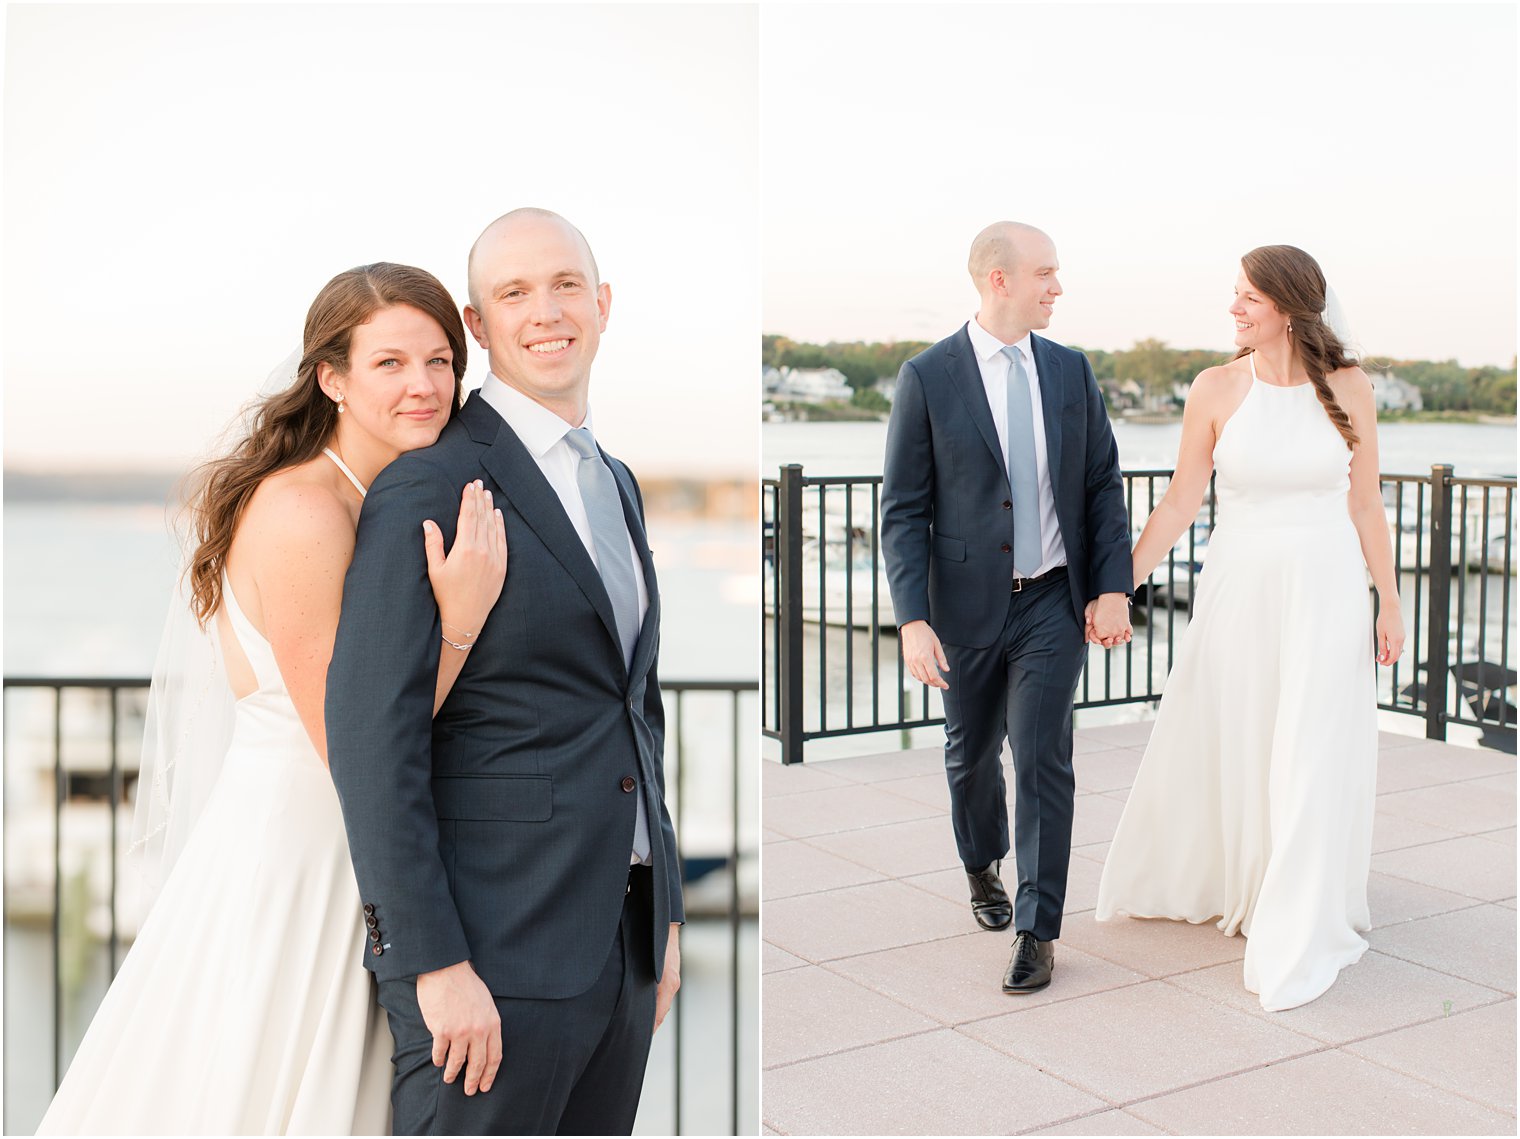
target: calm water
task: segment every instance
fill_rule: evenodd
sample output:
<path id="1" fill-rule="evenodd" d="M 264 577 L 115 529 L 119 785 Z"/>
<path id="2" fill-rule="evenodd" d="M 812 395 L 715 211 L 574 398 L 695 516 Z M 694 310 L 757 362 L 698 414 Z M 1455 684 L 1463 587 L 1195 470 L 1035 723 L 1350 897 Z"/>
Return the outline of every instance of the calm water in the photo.
<path id="1" fill-rule="evenodd" d="M 4 670 L 7 675 L 147 675 L 151 669 L 177 566 L 175 547 L 161 506 L 11 502 L 4 510 Z M 753 679 L 757 670 L 758 636 L 753 615 L 758 599 L 758 539 L 751 524 L 654 520 L 649 525 L 663 599 L 661 677 L 689 679 Z"/>
<path id="2" fill-rule="evenodd" d="M 1516 431 L 1514 426 L 1441 423 L 1388 423 L 1379 426 L 1380 467 L 1384 473 L 1427 474 L 1434 463 L 1451 463 L 1459 476 L 1516 474 Z M 779 465 L 801 462 L 807 475 L 880 475 L 886 435 L 885 423 L 766 423 L 762 429 L 762 477 L 774 478 Z M 1149 425 L 1115 422 L 1121 466 L 1126 470 L 1173 467 L 1181 434 L 1181 422 Z"/>
<path id="3" fill-rule="evenodd" d="M 1385 473 L 1427 474 L 1434 463 L 1452 463 L 1458 475 L 1513 475 L 1516 469 L 1516 432 L 1513 426 L 1437 423 L 1393 423 L 1379 426 L 1380 466 Z M 797 462 L 809 476 L 880 475 L 886 435 L 885 423 L 787 423 L 762 426 L 762 477 L 775 478 L 781 464 Z M 853 684 L 846 683 L 847 637 L 842 630 L 831 629 L 825 654 L 828 727 L 849 723 L 845 692 L 852 688 L 856 723 L 869 721 L 872 702 L 870 671 L 873 649 L 864 633 L 853 636 Z M 1512 654 L 1514 610 L 1511 601 L 1509 635 L 1506 641 L 1503 597 L 1513 581 L 1496 574 L 1480 583 L 1474 575 L 1466 584 L 1468 625 L 1459 647 L 1465 659 L 1497 659 L 1506 643 Z M 1155 425 L 1117 422 L 1114 426 L 1123 469 L 1171 469 L 1181 434 L 1181 422 Z M 817 741 L 808 745 L 808 756 L 856 754 L 899 746 L 936 746 L 943 741 L 943 729 L 934 728 L 890 735 Z M 1126 669 L 1134 669 L 1141 692 L 1147 677 L 1160 689 L 1170 658 L 1163 651 L 1150 663 L 1128 650 L 1109 659 L 1097 648 L 1090 655 L 1098 693 L 1104 689 L 1098 677 L 1106 664 L 1122 678 Z M 876 649 L 882 672 L 877 695 L 884 719 L 896 716 L 897 641 L 885 635 Z M 1151 704 L 1128 704 L 1082 712 L 1082 726 L 1150 716 Z M 1413 659 L 1402 666 L 1396 679 L 1392 670 L 1379 670 L 1382 699 L 1389 699 L 1395 686 L 1402 690 L 1412 677 Z M 818 668 L 810 663 L 806 701 L 810 729 L 819 727 Z M 1419 733 L 1419 724 L 1411 718 L 1385 713 L 1384 729 Z M 1413 621 L 1414 576 L 1407 573 L 1400 584 L 1408 621 Z M 818 631 L 809 625 L 804 655 L 809 662 L 819 661 Z M 906 695 L 916 710 L 924 690 L 910 683 Z M 1461 743 L 1475 731 L 1453 725 L 1450 736 Z M 930 695 L 927 715 L 941 715 L 936 696 Z M 1178 634 L 1186 624 L 1185 611 L 1175 614 Z M 1479 627 L 1485 631 L 1481 647 L 1476 640 Z M 1115 694 L 1126 687 L 1120 679 Z"/>

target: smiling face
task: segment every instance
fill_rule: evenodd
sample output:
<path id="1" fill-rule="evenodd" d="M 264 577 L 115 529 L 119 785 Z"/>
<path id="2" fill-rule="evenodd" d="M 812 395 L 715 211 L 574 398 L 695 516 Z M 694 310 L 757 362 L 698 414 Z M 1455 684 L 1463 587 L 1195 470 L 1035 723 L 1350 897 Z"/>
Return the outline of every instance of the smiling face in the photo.
<path id="1" fill-rule="evenodd" d="M 325 363 L 319 366 L 318 379 L 329 398 L 344 397 L 335 436 L 338 452 L 362 462 L 372 458 L 383 466 L 400 453 L 434 443 L 448 419 L 455 387 L 452 350 L 440 322 L 418 309 L 403 303 L 378 310 L 365 322 L 352 328 L 348 371 L 341 374 Z"/>
<path id="2" fill-rule="evenodd" d="M 1055 301 L 1063 292 L 1058 277 L 1059 266 L 1053 242 L 1046 234 L 1032 227 L 1016 223 L 998 223 L 979 234 L 973 245 L 970 268 L 981 298 L 979 320 L 985 328 L 1008 343 L 1017 342 L 1031 330 L 1047 328 L 1051 322 Z"/>
<path id="3" fill-rule="evenodd" d="M 1058 263 L 1054 243 L 1043 234 L 1030 234 L 1016 240 L 1017 251 L 1012 265 L 1005 273 L 1005 286 L 1007 290 L 1011 314 L 1022 325 L 1026 324 L 1031 329 L 1044 329 L 1050 325 L 1055 301 L 1063 292 L 1058 279 Z"/>
<path id="4" fill-rule="evenodd" d="M 479 239 L 471 258 L 471 304 L 464 309 L 465 320 L 477 342 L 488 352 L 493 375 L 578 427 L 584 418 L 592 364 L 610 311 L 610 286 L 599 282 L 590 249 L 578 231 L 557 215 L 525 210 L 496 221 Z"/>
<path id="5" fill-rule="evenodd" d="M 1237 278 L 1234 299 L 1228 311 L 1235 318 L 1235 345 L 1240 348 L 1258 349 L 1287 335 L 1288 319 L 1269 298 L 1252 283 L 1242 268 Z"/>

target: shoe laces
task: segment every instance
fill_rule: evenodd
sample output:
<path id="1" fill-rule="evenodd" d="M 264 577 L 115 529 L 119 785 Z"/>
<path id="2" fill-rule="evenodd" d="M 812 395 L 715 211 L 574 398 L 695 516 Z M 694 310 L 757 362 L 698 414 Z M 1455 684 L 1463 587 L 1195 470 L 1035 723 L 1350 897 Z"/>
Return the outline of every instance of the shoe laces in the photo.
<path id="1" fill-rule="evenodd" d="M 1017 933 L 1013 943 L 1013 954 L 1015 962 L 1034 962 L 1038 960 L 1038 942 L 1032 933 L 1026 931 Z"/>

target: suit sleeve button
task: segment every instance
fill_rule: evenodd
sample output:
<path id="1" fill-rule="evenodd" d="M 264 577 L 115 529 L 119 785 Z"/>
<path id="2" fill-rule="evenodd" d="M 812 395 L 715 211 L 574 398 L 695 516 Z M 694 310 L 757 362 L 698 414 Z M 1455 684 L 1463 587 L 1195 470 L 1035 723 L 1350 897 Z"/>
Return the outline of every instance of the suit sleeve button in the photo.
<path id="1" fill-rule="evenodd" d="M 377 929 L 377 919 L 373 916 L 367 916 L 365 920 L 365 924 L 371 931 Z"/>
<path id="2" fill-rule="evenodd" d="M 363 907 L 363 911 L 366 916 L 373 916 L 375 912 L 375 905 L 366 902 Z"/>
<path id="3" fill-rule="evenodd" d="M 372 954 L 378 957 L 383 954 L 383 947 L 377 943 L 372 946 Z"/>
<path id="4" fill-rule="evenodd" d="M 369 931 L 369 939 L 372 941 L 380 941 L 380 931 L 377 929 L 373 929 Z"/>
<path id="5" fill-rule="evenodd" d="M 625 776 L 621 781 L 620 785 L 623 792 L 630 793 L 636 788 L 636 782 L 634 778 L 630 776 Z"/>

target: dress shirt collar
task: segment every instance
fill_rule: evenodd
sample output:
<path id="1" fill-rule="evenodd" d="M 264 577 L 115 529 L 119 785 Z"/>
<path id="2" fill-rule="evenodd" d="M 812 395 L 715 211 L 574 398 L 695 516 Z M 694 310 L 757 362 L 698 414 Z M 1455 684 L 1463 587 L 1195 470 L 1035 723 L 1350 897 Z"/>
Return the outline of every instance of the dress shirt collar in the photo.
<path id="1" fill-rule="evenodd" d="M 1000 339 L 981 326 L 974 315 L 968 322 L 967 331 L 973 348 L 979 360 L 986 362 L 1001 353 L 1005 345 Z M 1031 333 L 1026 333 L 1014 346 L 1018 348 L 1026 364 L 1026 368 L 1033 362 Z"/>
<path id="2" fill-rule="evenodd" d="M 492 373 L 488 373 L 480 389 L 480 396 L 499 413 L 535 459 L 539 460 L 573 428 L 564 419 L 501 380 Z M 594 434 L 589 406 L 581 425 Z"/>

